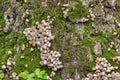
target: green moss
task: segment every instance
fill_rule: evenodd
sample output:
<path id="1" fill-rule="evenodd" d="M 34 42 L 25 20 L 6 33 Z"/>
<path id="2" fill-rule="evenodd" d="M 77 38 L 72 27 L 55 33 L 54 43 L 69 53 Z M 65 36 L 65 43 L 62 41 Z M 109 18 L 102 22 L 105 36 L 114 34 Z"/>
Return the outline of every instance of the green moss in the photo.
<path id="1" fill-rule="evenodd" d="M 77 0 L 78 1 L 73 1 L 72 4 L 73 2 L 73 6 L 69 7 L 69 13 L 68 11 L 69 19 L 74 22 L 75 22 L 84 17 L 87 17 L 88 13 L 89 15 L 88 9 L 84 6 L 82 4 L 82 2 L 81 2 Z"/>
<path id="2" fill-rule="evenodd" d="M 3 18 L 3 14 L 1 12 L 0 15 L 0 23 L 1 27 L 4 27 L 5 26 L 5 22 Z"/>
<path id="3" fill-rule="evenodd" d="M 39 64 L 40 59 L 39 58 L 39 51 L 30 52 L 30 48 L 27 48 L 26 50 L 16 56 L 16 61 L 15 59 L 16 65 L 14 67 L 13 71 L 17 72 L 18 73 L 25 70 L 32 71 L 36 68 L 39 68 L 40 65 Z M 23 59 L 19 57 L 23 56 L 26 58 Z M 25 66 L 27 63 L 28 67 L 26 69 Z"/>
<path id="4" fill-rule="evenodd" d="M 6 62 L 9 57 L 13 57 L 12 58 L 16 55 L 15 60 L 16 64 L 13 70 L 13 71 L 18 72 L 20 72 L 22 70 L 27 69 L 23 66 L 26 64 L 28 64 L 29 68 L 28 66 L 28 70 L 30 70 L 30 71 L 34 69 L 35 68 L 39 67 L 39 59 L 40 61 L 39 55 L 39 51 L 37 50 L 33 51 L 35 52 L 30 52 L 30 50 L 31 46 L 29 44 L 30 48 L 29 46 L 25 51 L 21 52 L 20 49 L 21 44 L 25 43 L 29 43 L 28 42 L 23 35 L 19 34 L 14 35 L 14 33 L 10 33 L 6 35 L 6 34 L 3 33 L 0 38 L 1 40 L 0 46 L 1 44 L 0 51 L 0 59 L 1 57 L 0 62 L 2 63 L 6 63 Z M 9 55 L 8 52 L 9 50 L 12 51 L 12 55 Z M 23 55 L 25 56 L 25 59 L 21 59 L 20 56 Z M 32 64 L 34 63 L 34 67 L 33 64 L 31 67 L 31 63 Z M 16 47 L 18 48 L 14 49 L 16 45 Z M 33 59 L 32 61 L 30 60 Z"/>
<path id="5" fill-rule="evenodd" d="M 30 52 L 30 48 L 33 46 L 29 45 L 30 46 L 26 48 L 26 50 L 22 52 L 22 50 L 16 57 L 16 61 L 15 59 L 16 65 L 16 67 L 15 65 L 13 71 L 14 71 L 18 73 L 25 70 L 32 71 L 36 68 L 39 68 L 40 67 L 39 63 L 40 59 L 40 53 L 35 46 L 35 50 L 34 52 Z M 63 20 L 62 22 L 60 21 L 64 18 L 60 16 L 62 15 L 62 13 L 61 9 L 58 7 L 57 6 L 55 10 L 53 6 L 52 9 L 47 8 L 43 10 L 42 8 L 36 9 L 34 11 L 33 15 L 32 15 L 28 18 L 30 19 L 30 23 L 31 25 L 29 26 L 34 25 L 35 23 L 35 21 L 40 21 L 44 19 L 47 19 L 45 18 L 49 15 L 53 17 L 53 16 L 57 17 L 57 18 L 53 24 L 54 25 L 53 29 L 57 30 L 57 28 L 59 32 L 62 33 L 64 30 L 64 25 L 66 24 Z M 56 30 L 57 33 L 52 33 L 54 34 L 58 34 L 60 35 L 56 35 L 56 37 L 54 41 L 53 40 L 53 45 L 55 45 L 51 47 L 51 50 L 59 50 L 60 48 L 62 37 L 63 36 L 60 36 L 64 34 L 59 34 Z M 22 33 L 21 35 L 18 36 L 20 37 L 16 36 L 18 38 L 17 40 L 17 44 L 21 45 L 21 44 L 25 43 L 23 44 L 28 44 L 28 42 L 24 36 L 23 35 Z M 47 71 L 49 72 L 50 70 L 48 68 L 42 67 L 43 68 Z M 28 67 L 26 68 L 23 66 L 26 64 L 28 64 Z M 23 59 L 20 58 L 20 56 L 25 56 L 25 58 Z M 35 64 L 31 66 L 32 63 L 33 63 Z M 31 59 L 33 59 L 33 60 L 31 63 Z M 59 20 L 59 24 L 58 22 Z M 64 24 L 61 24 L 62 23 Z"/>
<path id="6" fill-rule="evenodd" d="M 88 20 L 90 21 L 85 22 L 84 25 L 84 29 L 85 33 L 84 36 L 87 37 L 88 37 L 88 34 L 89 36 L 91 29 L 92 31 L 92 21 Z"/>
<path id="7" fill-rule="evenodd" d="M 60 80 L 60 76 L 61 76 L 60 72 L 57 72 L 55 77 L 52 78 L 52 80 Z"/>

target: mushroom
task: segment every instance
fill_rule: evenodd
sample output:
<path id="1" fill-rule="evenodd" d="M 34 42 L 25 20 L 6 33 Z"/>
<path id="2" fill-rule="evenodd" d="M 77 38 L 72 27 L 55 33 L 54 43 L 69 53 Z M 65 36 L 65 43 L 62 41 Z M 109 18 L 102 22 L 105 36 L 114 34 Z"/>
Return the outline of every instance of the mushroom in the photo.
<path id="1" fill-rule="evenodd" d="M 4 65 L 2 65 L 2 69 L 6 69 L 6 66 Z"/>
<path id="2" fill-rule="evenodd" d="M 48 16 L 47 22 L 46 20 L 42 20 L 41 23 L 41 24 L 38 22 L 36 22 L 36 27 L 33 26 L 33 27 L 25 29 L 24 34 L 27 38 L 29 41 L 29 43 L 33 45 L 34 46 L 36 45 L 40 51 L 41 52 L 40 57 L 41 55 L 41 59 L 40 63 L 42 66 L 46 65 L 54 71 L 56 71 L 61 68 L 63 68 L 62 62 L 61 62 L 59 58 L 61 57 L 61 54 L 57 51 L 52 51 L 50 50 L 51 42 L 54 38 L 54 35 L 52 35 L 51 27 L 52 27 L 51 23 L 54 21 L 55 17 L 52 18 L 54 19 L 50 19 L 50 16 Z M 51 77 L 55 75 L 55 73 L 53 72 L 51 72 Z M 51 80 L 50 76 L 47 80 Z M 33 51 L 33 49 L 30 50 Z"/>

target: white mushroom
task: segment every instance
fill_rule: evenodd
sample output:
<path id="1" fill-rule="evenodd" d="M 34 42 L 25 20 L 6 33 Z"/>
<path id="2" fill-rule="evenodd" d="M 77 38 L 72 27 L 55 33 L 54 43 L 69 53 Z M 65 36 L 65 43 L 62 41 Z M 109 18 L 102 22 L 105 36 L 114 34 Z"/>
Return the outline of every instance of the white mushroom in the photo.
<path id="1" fill-rule="evenodd" d="M 2 65 L 2 69 L 6 69 L 6 66 L 4 65 Z"/>
<path id="2" fill-rule="evenodd" d="M 11 66 L 12 64 L 9 60 L 7 63 L 8 66 Z"/>

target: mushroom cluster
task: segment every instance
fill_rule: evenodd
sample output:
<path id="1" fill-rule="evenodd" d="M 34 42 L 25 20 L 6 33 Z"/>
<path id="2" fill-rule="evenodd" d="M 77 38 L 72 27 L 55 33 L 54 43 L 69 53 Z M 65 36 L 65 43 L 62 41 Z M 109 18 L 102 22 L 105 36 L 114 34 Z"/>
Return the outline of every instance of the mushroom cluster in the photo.
<path id="1" fill-rule="evenodd" d="M 111 43 L 110 41 L 110 48 L 113 48 L 114 44 L 113 40 Z"/>
<path id="2" fill-rule="evenodd" d="M 83 80 L 117 80 L 115 76 L 113 76 L 117 73 L 116 72 L 112 72 L 112 74 L 110 74 L 111 71 L 116 69 L 119 67 L 114 67 L 110 65 L 112 64 L 108 63 L 108 61 L 104 58 L 97 58 L 96 62 L 96 66 L 92 69 L 95 71 L 95 74 L 90 74 L 92 73 L 87 74 L 87 77 L 82 79 Z M 118 76 L 120 76 L 119 74 Z"/>
<path id="3" fill-rule="evenodd" d="M 112 65 L 109 63 L 108 62 L 106 59 L 107 58 L 97 58 L 96 61 L 96 66 L 92 69 L 95 70 L 96 73 L 103 72 L 108 73 L 106 72 L 111 72 L 113 70 L 117 69 L 117 67 L 110 66 Z"/>
<path id="4" fill-rule="evenodd" d="M 92 11 L 92 8 L 90 8 L 89 11 L 89 15 L 86 16 L 88 17 L 84 17 L 80 19 L 75 23 L 77 23 L 81 22 L 82 23 L 86 22 L 90 20 L 94 21 L 95 17 L 95 16 Z"/>
<path id="5" fill-rule="evenodd" d="M 2 68 L 3 70 L 7 70 L 8 71 L 12 70 L 14 64 L 15 64 L 12 60 L 12 58 L 9 58 L 7 61 L 7 65 L 3 65 Z"/>
<path id="6" fill-rule="evenodd" d="M 120 56 L 116 56 L 112 58 L 112 60 L 117 62 L 118 64 L 120 61 Z"/>
<path id="7" fill-rule="evenodd" d="M 89 15 L 86 16 L 88 17 L 84 17 L 78 20 L 76 23 L 80 23 L 78 22 L 82 23 L 86 22 L 90 20 L 94 21 L 95 17 L 95 16 L 92 11 L 92 8 L 90 8 L 89 11 Z M 62 7 L 63 14 L 64 18 L 66 18 L 70 15 L 68 15 L 69 8 L 68 10 L 69 4 L 63 4 Z"/>
<path id="8" fill-rule="evenodd" d="M 88 18 L 86 18 L 84 17 L 77 21 L 76 23 L 82 22 L 83 23 L 89 21 L 89 15 Z"/>
<path id="9" fill-rule="evenodd" d="M 26 28 L 24 32 L 25 36 L 27 36 L 27 40 L 29 40 L 29 43 L 33 46 L 37 45 L 36 44 L 36 38 L 38 34 L 36 28 L 34 27 L 30 28 Z"/>
<path id="10" fill-rule="evenodd" d="M 115 45 L 113 44 L 116 44 L 112 41 L 113 42 L 110 42 L 108 49 L 109 52 Z M 115 32 L 114 36 L 116 34 Z"/>
<path id="11" fill-rule="evenodd" d="M 41 53 L 40 52 L 41 59 L 40 64 L 42 65 L 46 65 L 54 71 L 56 71 L 61 68 L 63 67 L 62 64 L 62 63 L 59 58 L 61 57 L 61 54 L 57 51 L 52 51 L 49 49 L 51 45 L 51 41 L 55 38 L 54 37 L 51 32 L 51 29 L 52 25 L 51 25 L 55 18 L 55 17 L 51 19 L 50 20 L 50 16 L 46 17 L 49 19 L 45 20 L 42 20 L 42 21 L 41 25 L 39 22 L 36 22 L 36 26 L 30 28 L 26 28 L 24 32 L 25 35 L 29 41 L 29 43 L 33 45 L 33 46 L 37 46 Z"/>
<path id="12" fill-rule="evenodd" d="M 47 76 L 47 80 L 52 80 L 51 76 L 52 77 L 55 75 L 56 75 L 56 74 L 53 70 L 50 75 L 50 76 Z"/>
<path id="13" fill-rule="evenodd" d="M 17 77 L 17 73 L 13 72 L 12 72 L 11 76 L 13 80 L 20 80 L 18 76 Z"/>
<path id="14" fill-rule="evenodd" d="M 63 4 L 62 9 L 64 16 L 64 18 L 67 18 L 68 17 L 68 13 L 69 9 L 68 8 L 69 4 Z"/>
<path id="15" fill-rule="evenodd" d="M 30 10 L 28 9 L 26 9 L 25 14 L 24 12 L 22 18 L 26 18 L 30 13 Z"/>
<path id="16" fill-rule="evenodd" d="M 7 60 L 7 64 L 6 65 L 2 65 L 2 68 L 4 72 L 6 78 L 7 77 L 11 77 L 12 79 L 13 80 L 19 80 L 19 76 L 18 78 L 17 73 L 13 72 L 10 71 L 13 69 L 13 65 L 15 65 L 15 61 L 14 63 L 12 58 L 10 58 Z"/>
<path id="17" fill-rule="evenodd" d="M 95 17 L 95 16 L 92 11 L 92 8 L 89 9 L 90 16 L 90 20 L 94 21 Z"/>
<path id="18" fill-rule="evenodd" d="M 44 8 L 48 7 L 48 5 L 47 0 L 45 0 L 41 2 L 42 7 Z"/>
<path id="19" fill-rule="evenodd" d="M 55 51 L 50 51 L 49 53 L 45 54 L 41 54 L 41 60 L 43 60 L 39 63 L 42 65 L 48 65 L 49 68 L 52 68 L 53 71 L 57 71 L 59 69 L 63 67 L 62 64 L 62 63 L 59 59 L 59 58 L 61 55 L 59 52 Z"/>

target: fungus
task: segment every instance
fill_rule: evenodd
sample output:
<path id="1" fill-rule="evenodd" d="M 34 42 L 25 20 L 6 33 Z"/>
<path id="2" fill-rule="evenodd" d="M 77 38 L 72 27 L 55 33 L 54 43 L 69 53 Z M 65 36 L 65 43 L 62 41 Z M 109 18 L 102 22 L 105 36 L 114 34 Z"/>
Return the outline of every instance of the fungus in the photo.
<path id="1" fill-rule="evenodd" d="M 40 64 L 43 66 L 47 65 L 47 66 L 53 70 L 52 72 L 51 73 L 51 77 L 52 77 L 56 74 L 53 72 L 54 71 L 58 71 L 56 70 L 63 68 L 62 62 L 61 62 L 59 58 L 61 57 L 61 54 L 57 51 L 51 51 L 50 49 L 51 45 L 51 41 L 54 39 L 54 35 L 52 35 L 52 33 L 51 29 L 52 25 L 51 25 L 55 18 L 54 16 L 51 20 L 49 15 L 47 18 L 47 22 L 46 20 L 42 20 L 41 23 L 41 24 L 38 22 L 36 22 L 36 26 L 34 26 L 30 28 L 26 28 L 24 32 L 23 32 L 29 41 L 30 44 L 34 46 L 38 46 L 37 47 L 40 51 L 41 52 L 40 55 L 41 59 Z M 48 78 L 47 80 L 50 80 L 51 78 L 50 79 Z"/>
<path id="2" fill-rule="evenodd" d="M 97 58 L 96 61 L 96 65 L 97 66 L 93 67 L 93 70 L 96 72 L 93 74 L 89 74 L 91 73 L 87 74 L 87 77 L 82 79 L 83 80 L 115 80 L 118 78 L 116 77 L 112 76 L 116 74 L 116 72 L 112 72 L 112 74 L 110 74 L 111 71 L 119 68 L 116 66 L 114 67 L 110 65 L 112 64 L 108 63 L 108 61 L 104 58 Z M 118 75 L 116 76 L 120 76 L 120 74 Z"/>

